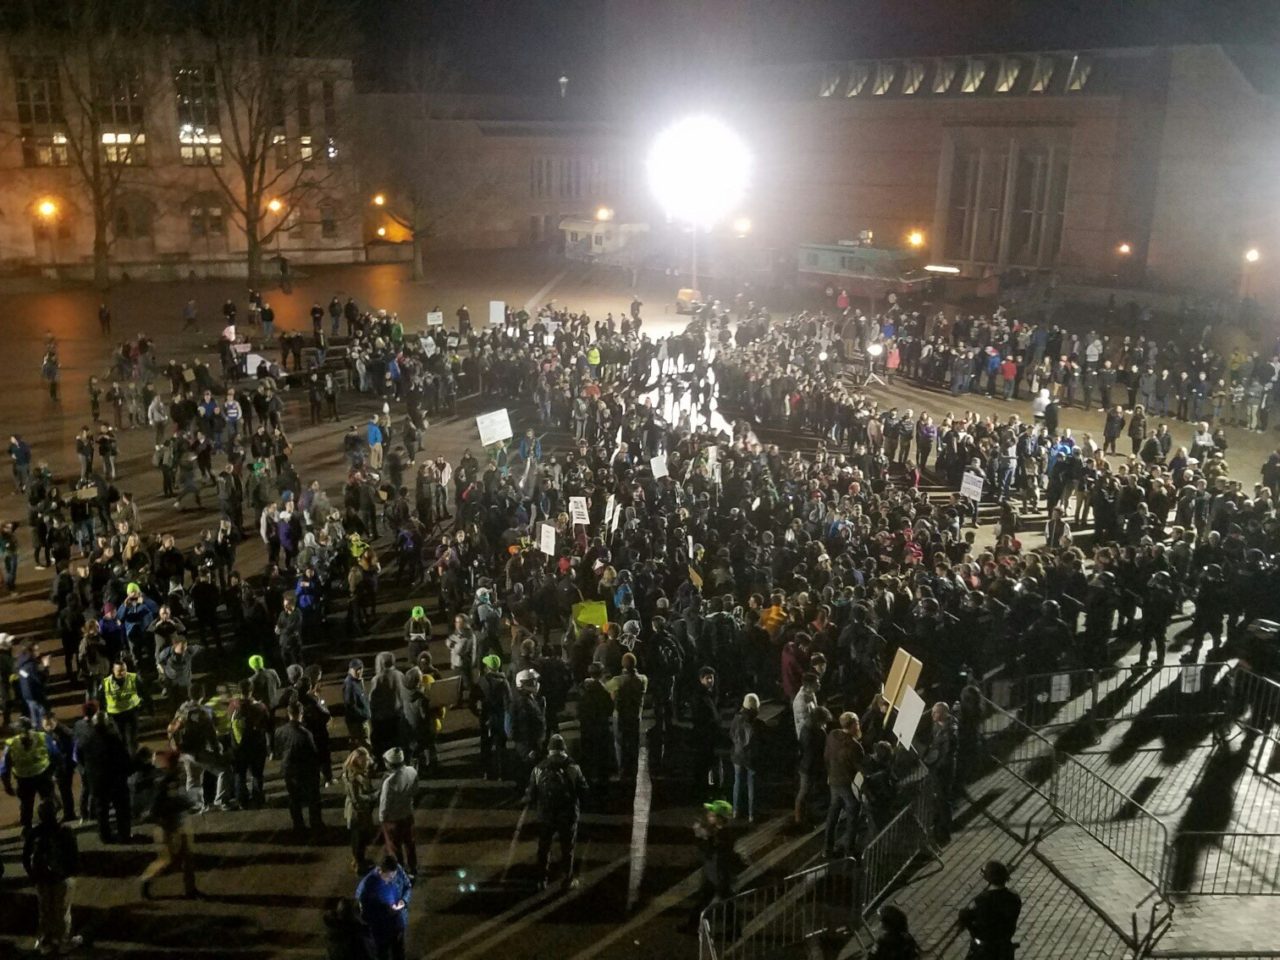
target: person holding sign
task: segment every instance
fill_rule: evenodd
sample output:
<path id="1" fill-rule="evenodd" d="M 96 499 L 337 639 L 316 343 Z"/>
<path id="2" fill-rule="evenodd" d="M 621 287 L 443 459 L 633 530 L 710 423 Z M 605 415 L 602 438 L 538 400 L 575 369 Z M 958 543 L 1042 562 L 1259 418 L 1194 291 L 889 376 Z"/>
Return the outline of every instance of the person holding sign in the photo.
<path id="1" fill-rule="evenodd" d="M 837 728 L 828 734 L 824 754 L 830 793 L 830 801 L 824 837 L 824 858 L 829 859 L 851 855 L 854 851 L 854 846 L 862 805 L 854 792 L 853 783 L 863 768 L 865 753 L 861 744 L 861 731 L 857 715 L 851 711 L 840 714 Z M 836 833 L 842 816 L 846 819 L 840 844 L 836 844 Z"/>

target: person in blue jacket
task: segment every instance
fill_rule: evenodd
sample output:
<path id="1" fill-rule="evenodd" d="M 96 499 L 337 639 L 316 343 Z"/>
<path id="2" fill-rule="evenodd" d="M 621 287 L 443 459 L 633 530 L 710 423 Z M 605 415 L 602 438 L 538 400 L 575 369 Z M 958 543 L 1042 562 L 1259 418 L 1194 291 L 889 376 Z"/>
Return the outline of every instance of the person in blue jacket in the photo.
<path id="1" fill-rule="evenodd" d="M 405 960 L 405 938 L 408 922 L 408 909 L 412 888 L 408 877 L 394 855 L 385 855 L 381 862 L 361 879 L 356 890 L 356 898 L 360 904 L 364 921 L 367 925 L 373 956 L 379 960 Z"/>

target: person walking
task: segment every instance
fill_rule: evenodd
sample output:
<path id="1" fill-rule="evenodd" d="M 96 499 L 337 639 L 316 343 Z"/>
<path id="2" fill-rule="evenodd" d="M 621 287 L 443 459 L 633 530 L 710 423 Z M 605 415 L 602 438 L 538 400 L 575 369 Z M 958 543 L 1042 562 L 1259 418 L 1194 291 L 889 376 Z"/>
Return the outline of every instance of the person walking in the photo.
<path id="1" fill-rule="evenodd" d="M 344 816 L 349 835 L 353 871 L 359 874 L 367 871 L 370 865 L 366 853 L 369 845 L 377 835 L 378 827 L 374 821 L 374 814 L 378 804 L 380 792 L 372 783 L 372 759 L 365 746 L 356 746 L 344 761 L 341 776 L 344 793 Z"/>
<path id="2" fill-rule="evenodd" d="M 141 874 L 141 894 L 144 899 L 152 899 L 152 882 L 173 867 L 182 871 L 184 896 L 189 899 L 196 899 L 201 895 L 196 885 L 192 831 L 187 820 L 193 806 L 190 796 L 179 784 L 179 753 L 169 750 L 155 754 L 152 761 L 158 771 L 153 782 L 155 792 L 149 808 L 150 818 L 156 827 L 156 837 L 160 850 L 155 860 Z"/>
<path id="3" fill-rule="evenodd" d="M 71 934 L 71 895 L 75 876 L 79 873 L 79 853 L 75 834 L 71 828 L 59 822 L 58 809 L 54 800 L 46 799 L 39 806 L 39 822 L 25 836 L 22 853 L 23 867 L 35 884 L 38 912 L 38 936 L 33 947 L 42 955 L 52 955 L 76 949 L 84 942 L 81 936 Z"/>
<path id="4" fill-rule="evenodd" d="M 356 888 L 356 898 L 359 902 L 363 919 L 368 928 L 373 957 L 377 960 L 405 960 L 405 942 L 408 923 L 408 907 L 412 893 L 412 881 L 395 857 L 389 854 L 384 856 L 379 864 L 363 876 Z"/>
<path id="5" fill-rule="evenodd" d="M 288 722 L 275 732 L 275 755 L 279 758 L 286 789 L 293 830 L 299 834 L 306 830 L 302 809 L 307 809 L 313 839 L 318 839 L 323 826 L 321 808 L 321 779 L 322 773 L 320 755 L 313 734 L 303 725 L 303 705 L 295 698 L 287 707 Z"/>
<path id="6" fill-rule="evenodd" d="M 587 792 L 588 784 L 580 768 L 567 754 L 563 737 L 554 733 L 548 741 L 548 754 L 533 770 L 525 802 L 535 813 L 539 826 L 537 858 L 540 879 L 539 889 L 545 889 L 551 878 L 550 859 L 552 842 L 559 838 L 564 872 L 560 889 L 565 892 L 578 885 L 574 870 L 576 836 L 579 823 L 581 802 Z"/>
<path id="7" fill-rule="evenodd" d="M 418 776 L 416 768 L 406 765 L 403 749 L 393 746 L 383 756 L 388 769 L 380 790 L 378 812 L 386 853 L 405 865 L 411 883 L 416 879 L 417 865 L 416 842 L 414 836 L 414 810 Z"/>
<path id="8" fill-rule="evenodd" d="M 737 876 L 743 866 L 742 859 L 734 848 L 734 835 L 729 828 L 734 812 L 732 805 L 723 799 L 704 804 L 704 816 L 693 824 L 693 830 L 701 861 L 701 885 L 685 925 L 685 930 L 695 930 L 703 912 L 715 899 L 726 900 L 732 896 Z"/>

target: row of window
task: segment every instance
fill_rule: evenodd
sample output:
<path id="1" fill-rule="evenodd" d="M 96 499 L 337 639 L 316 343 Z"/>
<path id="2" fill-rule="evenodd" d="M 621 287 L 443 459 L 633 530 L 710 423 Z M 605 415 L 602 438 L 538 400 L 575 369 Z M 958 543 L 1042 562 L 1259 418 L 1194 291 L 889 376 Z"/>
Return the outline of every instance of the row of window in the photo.
<path id="1" fill-rule="evenodd" d="M 193 240 L 222 240 L 228 234 L 228 215 L 222 200 L 214 194 L 197 196 L 179 208 L 181 215 L 187 219 L 189 234 Z M 154 238 L 156 206 L 147 199 L 136 196 L 124 196 L 114 207 L 111 218 L 113 236 L 120 240 L 145 240 Z M 339 211 L 335 204 L 321 204 L 317 210 L 320 236 L 328 240 L 339 236 Z M 288 215 L 282 230 L 292 238 L 303 238 L 308 224 L 295 210 Z M 60 238 L 67 239 L 71 234 L 70 218 L 58 218 L 57 226 Z M 36 220 L 35 227 L 38 238 L 48 234 L 51 227 L 43 221 Z"/>
<path id="2" fill-rule="evenodd" d="M 67 128 L 57 61 L 48 57 L 14 57 L 12 61 L 24 166 L 66 166 L 70 158 Z M 147 163 L 144 83 L 141 67 L 137 63 L 122 62 L 98 67 L 91 81 L 96 119 L 101 131 L 99 149 L 105 163 L 139 165 Z M 213 63 L 188 63 L 177 66 L 173 78 L 178 124 L 179 153 L 186 165 L 221 164 L 223 160 L 220 100 L 216 68 Z M 294 160 L 312 164 L 319 153 L 329 162 L 337 160 L 337 112 L 335 83 L 329 79 L 320 81 L 323 128 L 312 130 L 312 85 L 303 81 L 295 85 L 297 136 L 292 141 L 285 135 L 287 103 L 283 89 L 274 93 L 270 106 L 275 133 L 272 138 L 275 163 L 282 168 Z"/>
<path id="3" fill-rule="evenodd" d="M 529 197 L 533 199 L 573 199 L 606 197 L 618 179 L 616 164 L 595 159 L 535 157 L 530 159 L 529 180 Z"/>
<path id="4" fill-rule="evenodd" d="M 1068 93 L 1084 90 L 1093 72 L 1093 61 L 1077 54 L 1068 60 L 1045 54 L 1032 57 L 1004 56 L 995 59 L 979 57 L 956 59 L 857 62 L 833 68 L 822 79 L 819 91 L 821 97 L 883 96 L 889 94 L 910 96 L 929 92 L 940 95 L 949 93 L 974 94 L 981 92 L 1008 93 L 1016 92 L 1045 93 L 1054 88 L 1055 80 L 1065 68 L 1064 88 Z M 1018 83 L 1025 77 L 1025 84 Z"/>

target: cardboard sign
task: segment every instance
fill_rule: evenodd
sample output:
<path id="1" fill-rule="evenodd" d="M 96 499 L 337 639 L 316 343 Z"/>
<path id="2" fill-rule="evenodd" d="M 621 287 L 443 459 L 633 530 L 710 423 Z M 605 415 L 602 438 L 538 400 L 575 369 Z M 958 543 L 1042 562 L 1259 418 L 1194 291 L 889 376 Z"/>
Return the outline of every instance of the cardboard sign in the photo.
<path id="1" fill-rule="evenodd" d="M 1050 702 L 1055 703 L 1064 703 L 1070 701 L 1071 697 L 1071 679 L 1070 674 L 1063 673 L 1053 675 L 1051 679 Z"/>
<path id="2" fill-rule="evenodd" d="M 1199 693 L 1201 689 L 1202 675 L 1200 664 L 1186 664 L 1181 671 L 1181 692 L 1184 694 L 1192 694 Z"/>
<path id="3" fill-rule="evenodd" d="M 427 313 L 427 325 L 430 327 L 434 327 L 443 326 L 444 320 L 444 316 L 443 312 L 437 311 L 432 311 Z"/>
<path id="4" fill-rule="evenodd" d="M 694 555 L 694 539 L 692 535 L 687 535 L 687 555 L 691 560 Z"/>
<path id="5" fill-rule="evenodd" d="M 569 505 L 572 522 L 575 524 L 589 525 L 590 522 L 586 499 L 586 497 L 570 497 Z"/>
<path id="6" fill-rule="evenodd" d="M 436 355 L 438 351 L 438 347 L 433 337 L 421 337 L 421 344 L 425 357 L 430 358 Z"/>
<path id="7" fill-rule="evenodd" d="M 556 553 L 556 531 L 554 526 L 550 524 L 545 523 L 540 525 L 540 543 L 539 547 L 541 552 L 550 557 L 554 557 Z"/>
<path id="8" fill-rule="evenodd" d="M 500 326 L 505 324 L 505 318 L 506 306 L 505 301 L 491 300 L 489 303 L 489 324 L 492 326 Z"/>
<path id="9" fill-rule="evenodd" d="M 453 349 L 459 346 L 460 339 L 458 335 L 451 334 L 447 336 L 446 343 L 448 348 Z"/>
<path id="10" fill-rule="evenodd" d="M 906 747 L 911 747 L 925 710 L 925 702 L 913 688 L 905 687 L 894 723 L 892 731 L 899 743 Z"/>
<path id="11" fill-rule="evenodd" d="M 970 472 L 965 472 L 963 476 L 960 492 L 961 496 L 976 501 L 980 501 L 982 497 L 984 482 L 984 477 Z"/>
<path id="12" fill-rule="evenodd" d="M 651 459 L 651 469 L 655 480 L 669 476 L 666 454 L 662 454 Z"/>
<path id="13" fill-rule="evenodd" d="M 896 653 L 882 691 L 889 704 L 894 707 L 899 706 L 905 689 L 913 687 L 922 672 L 922 662 L 900 646 Z"/>
<path id="14" fill-rule="evenodd" d="M 555 338 L 554 334 L 549 334 L 544 334 L 543 338 L 545 347 L 553 347 L 555 344 Z"/>
<path id="15" fill-rule="evenodd" d="M 717 465 L 718 459 L 718 448 L 715 444 L 707 448 L 706 453 L 707 464 L 713 468 Z"/>
<path id="16" fill-rule="evenodd" d="M 499 410 L 477 416 L 476 421 L 482 446 L 489 446 L 512 438 L 513 434 L 507 409 L 503 408 Z"/>
<path id="17" fill-rule="evenodd" d="M 453 707 L 458 701 L 461 676 L 454 676 L 433 681 L 426 689 L 430 707 L 448 709 Z"/>
<path id="18" fill-rule="evenodd" d="M 606 626 L 608 613 L 606 604 L 601 601 L 584 601 L 573 605 L 571 609 L 574 622 L 581 626 L 590 625 L 600 627 Z"/>
<path id="19" fill-rule="evenodd" d="M 610 495 L 607 500 L 606 505 L 604 519 L 604 524 L 607 528 L 612 525 L 615 515 L 618 509 L 615 495 Z"/>

